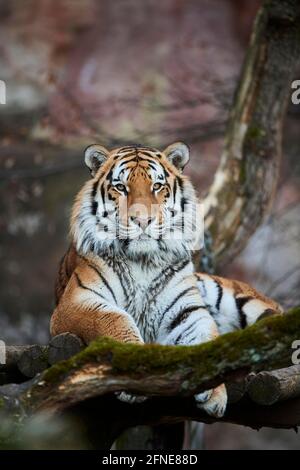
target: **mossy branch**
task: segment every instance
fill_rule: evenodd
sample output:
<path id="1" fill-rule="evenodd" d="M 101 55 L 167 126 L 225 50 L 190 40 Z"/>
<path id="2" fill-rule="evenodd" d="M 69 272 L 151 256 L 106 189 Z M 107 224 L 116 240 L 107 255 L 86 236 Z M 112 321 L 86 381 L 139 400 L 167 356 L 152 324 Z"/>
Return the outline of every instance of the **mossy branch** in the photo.
<path id="1" fill-rule="evenodd" d="M 300 306 L 283 315 L 267 318 L 246 329 L 224 335 L 213 341 L 195 346 L 164 346 L 155 344 L 139 345 L 123 344 L 107 338 L 96 340 L 80 353 L 51 367 L 29 382 L 13 390 L 13 400 L 27 414 L 42 410 L 58 412 L 84 400 L 111 392 L 125 390 L 133 393 L 151 396 L 191 396 L 197 392 L 210 388 L 238 376 L 243 376 L 252 371 L 268 370 L 291 365 L 292 343 L 295 339 L 300 338 Z M 4 402 L 10 403 L 10 392 L 8 388 L 0 387 Z"/>

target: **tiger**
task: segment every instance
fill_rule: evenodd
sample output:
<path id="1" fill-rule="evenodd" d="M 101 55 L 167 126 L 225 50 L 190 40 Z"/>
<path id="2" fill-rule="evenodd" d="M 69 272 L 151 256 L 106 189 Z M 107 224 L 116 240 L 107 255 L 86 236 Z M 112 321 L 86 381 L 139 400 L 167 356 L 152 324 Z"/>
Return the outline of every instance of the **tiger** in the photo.
<path id="1" fill-rule="evenodd" d="M 80 336 L 86 344 L 98 337 L 111 337 L 125 343 L 158 343 L 164 345 L 194 345 L 213 340 L 221 334 L 251 325 L 263 316 L 282 313 L 281 306 L 245 283 L 195 271 L 192 256 L 198 242 L 197 233 L 200 227 L 194 214 L 198 199 L 190 178 L 182 173 L 190 157 L 189 147 L 184 142 L 175 142 L 162 151 L 152 147 L 129 145 L 109 150 L 98 144 L 91 145 L 85 150 L 84 159 L 91 176 L 76 196 L 71 215 L 70 232 L 70 245 L 61 262 L 55 288 L 56 306 L 51 318 L 50 329 L 52 337 L 66 331 Z M 216 388 L 194 395 L 196 406 L 218 419 L 224 415 L 227 403 L 226 385 L 222 384 Z M 140 397 L 130 395 L 124 391 L 118 396 L 121 400 L 131 402 L 138 401 Z"/>

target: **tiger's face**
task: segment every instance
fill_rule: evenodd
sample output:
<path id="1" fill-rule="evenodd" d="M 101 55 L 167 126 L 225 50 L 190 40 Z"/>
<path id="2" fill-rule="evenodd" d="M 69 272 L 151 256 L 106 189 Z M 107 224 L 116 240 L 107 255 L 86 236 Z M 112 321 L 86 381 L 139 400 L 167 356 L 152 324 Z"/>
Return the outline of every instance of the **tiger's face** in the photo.
<path id="1" fill-rule="evenodd" d="M 100 252 L 110 247 L 125 252 L 127 256 L 152 255 L 162 251 L 177 251 L 190 249 L 195 240 L 197 229 L 196 199 L 194 190 L 189 179 L 182 175 L 183 168 L 189 159 L 188 147 L 182 143 L 175 143 L 162 152 L 154 148 L 130 146 L 114 149 L 110 151 L 98 145 L 93 145 L 87 148 L 85 154 L 85 161 L 91 172 L 92 179 L 86 183 L 77 197 L 73 211 L 71 231 L 78 250 L 84 253 L 91 252 Z"/>

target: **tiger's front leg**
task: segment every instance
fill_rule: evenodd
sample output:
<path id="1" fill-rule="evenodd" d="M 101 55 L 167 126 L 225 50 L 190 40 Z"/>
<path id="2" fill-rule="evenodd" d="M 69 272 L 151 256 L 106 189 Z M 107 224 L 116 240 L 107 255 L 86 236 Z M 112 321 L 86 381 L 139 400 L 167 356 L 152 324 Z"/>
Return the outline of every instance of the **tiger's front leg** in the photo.
<path id="1" fill-rule="evenodd" d="M 100 336 L 107 336 L 123 342 L 138 343 L 145 343 L 133 318 L 121 307 L 122 299 L 118 291 L 113 289 L 107 280 L 105 271 L 88 259 L 81 257 L 79 264 L 71 276 L 60 298 L 57 306 L 52 315 L 50 325 L 51 336 L 66 332 L 73 333 L 82 338 L 86 344 Z"/>
<path id="2" fill-rule="evenodd" d="M 132 317 L 125 311 L 117 306 L 111 292 L 108 290 L 106 285 L 101 286 L 98 279 L 97 285 L 91 281 L 91 273 L 78 269 L 72 276 L 51 318 L 51 334 L 52 336 L 65 332 L 71 332 L 82 338 L 86 344 L 95 339 L 101 337 L 110 337 L 123 342 L 130 343 L 145 344 L 139 330 Z M 118 392 L 117 396 L 122 401 L 130 403 L 143 401 L 145 397 L 135 396 L 125 392 Z"/>
<path id="3" fill-rule="evenodd" d="M 158 335 L 157 341 L 162 344 L 175 345 L 195 345 L 215 339 L 219 334 L 217 329 L 217 325 L 209 313 L 202 299 L 196 284 L 191 286 L 190 277 L 189 282 L 183 281 L 178 288 L 179 292 L 175 300 L 166 306 Z M 209 390 L 194 396 L 198 407 L 205 410 L 209 414 L 216 417 L 222 417 L 225 413 L 227 402 L 227 393 L 224 383 L 212 390 Z"/>

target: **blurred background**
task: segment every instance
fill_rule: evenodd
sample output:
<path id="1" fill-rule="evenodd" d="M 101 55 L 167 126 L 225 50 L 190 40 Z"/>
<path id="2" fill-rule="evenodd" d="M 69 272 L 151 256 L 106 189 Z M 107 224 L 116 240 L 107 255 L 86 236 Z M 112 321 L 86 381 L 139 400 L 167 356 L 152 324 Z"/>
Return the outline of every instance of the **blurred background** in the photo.
<path id="1" fill-rule="evenodd" d="M 231 0 L 114 0 L 0 0 L 0 79 L 6 82 L 8 102 L 0 107 L 0 338 L 11 344 L 44 343 L 49 339 L 49 320 L 53 307 L 53 285 L 58 264 L 67 246 L 70 209 L 75 195 L 89 175 L 83 163 L 83 151 L 86 145 L 97 142 L 109 146 L 134 142 L 163 147 L 179 139 L 190 144 L 192 155 L 187 172 L 192 178 L 200 195 L 205 193 L 212 181 L 222 149 L 224 130 L 255 15 L 261 0 Z M 249 282 L 287 307 L 300 303 L 300 139 L 300 106 L 290 104 L 285 124 L 283 156 L 279 184 L 271 215 L 253 237 L 244 252 L 218 273 Z M 209 449 L 287 449 L 300 448 L 300 438 L 292 431 L 270 430 L 253 431 L 243 427 L 221 424 L 205 426 L 205 447 Z"/>

